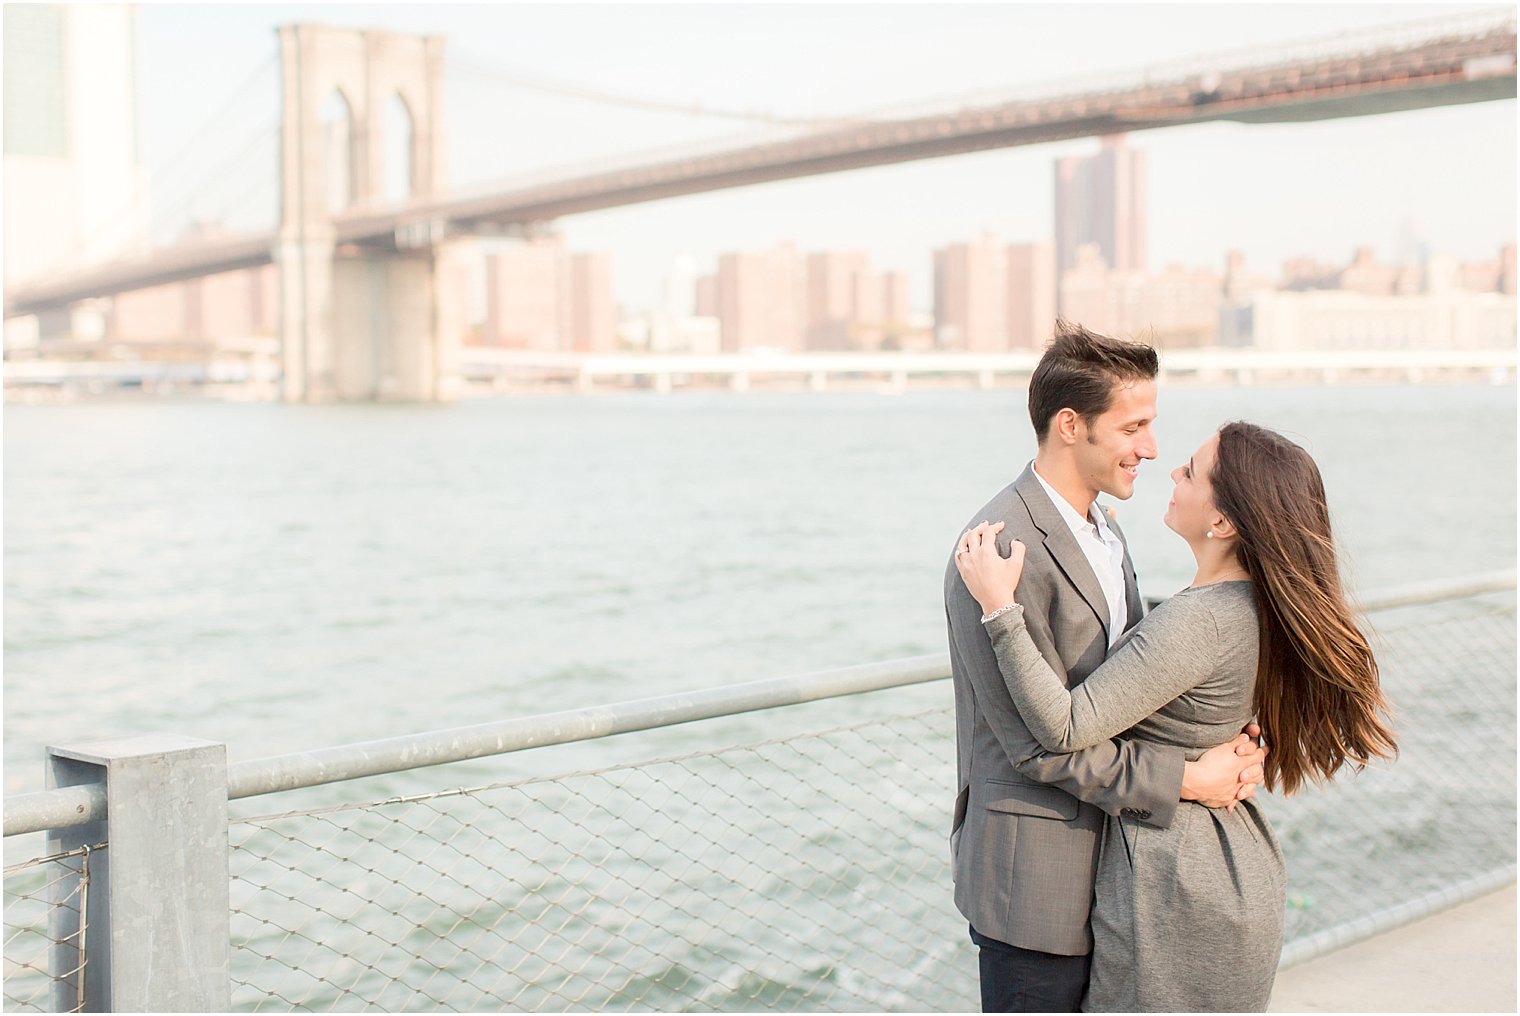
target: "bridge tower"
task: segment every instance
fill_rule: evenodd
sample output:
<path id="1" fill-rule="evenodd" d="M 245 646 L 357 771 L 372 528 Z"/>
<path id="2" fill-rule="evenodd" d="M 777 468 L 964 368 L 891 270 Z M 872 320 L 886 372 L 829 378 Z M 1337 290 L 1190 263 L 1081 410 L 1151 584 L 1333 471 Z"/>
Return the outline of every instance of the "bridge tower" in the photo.
<path id="1" fill-rule="evenodd" d="M 297 23 L 279 28 L 283 102 L 280 163 L 280 222 L 275 255 L 280 277 L 283 396 L 288 401 L 436 400 L 450 398 L 457 378 L 457 349 L 465 325 L 463 245 L 470 241 L 445 239 L 434 223 L 398 227 L 391 241 L 361 245 L 340 243 L 338 224 L 372 209 L 394 209 L 398 201 L 421 204 L 447 188 L 447 158 L 443 103 L 443 39 Z"/>

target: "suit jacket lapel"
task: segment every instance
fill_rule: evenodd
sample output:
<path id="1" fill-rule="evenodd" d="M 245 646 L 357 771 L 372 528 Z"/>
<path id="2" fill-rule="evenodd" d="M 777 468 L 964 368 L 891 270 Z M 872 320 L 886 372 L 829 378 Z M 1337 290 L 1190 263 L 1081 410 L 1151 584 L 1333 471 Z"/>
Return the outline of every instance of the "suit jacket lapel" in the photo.
<path id="1" fill-rule="evenodd" d="M 1054 561 L 1086 601 L 1100 622 L 1107 637 L 1110 624 L 1107 600 L 1087 558 L 1077 543 L 1075 537 L 1035 474 L 1031 463 L 1014 484 L 1015 490 L 1023 500 L 1035 525 L 1044 535 L 1044 545 Z M 1127 575 L 1127 586 L 1132 584 Z"/>

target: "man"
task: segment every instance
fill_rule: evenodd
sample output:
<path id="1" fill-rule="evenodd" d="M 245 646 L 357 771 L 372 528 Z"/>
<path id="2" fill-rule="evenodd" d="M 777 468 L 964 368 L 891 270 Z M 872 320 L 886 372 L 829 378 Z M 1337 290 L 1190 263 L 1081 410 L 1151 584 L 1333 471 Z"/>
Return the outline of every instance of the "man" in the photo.
<path id="1" fill-rule="evenodd" d="M 1088 924 L 1104 813 L 1129 816 L 1161 828 L 1169 824 L 1180 799 L 1222 808 L 1253 794 L 1264 753 L 1245 735 L 1189 763 L 1180 748 L 1120 739 L 1067 755 L 1045 753 L 1020 719 L 1004 684 L 976 603 L 961 580 L 952 555 L 944 582 L 957 722 L 958 790 L 951 836 L 956 902 L 978 946 L 983 1011 L 1077 1011 L 1087 980 L 1092 938 Z M 1095 501 L 1099 492 L 1129 499 L 1141 461 L 1155 459 L 1156 353 L 1150 346 L 1124 342 L 1058 321 L 1056 336 L 1031 377 L 1028 404 L 1038 443 L 1038 455 L 1022 475 L 973 516 L 967 528 L 983 521 L 1005 523 L 997 542 L 1005 557 L 1010 539 L 1022 540 L 1028 551 L 1019 593 L 1029 631 L 1048 663 L 1074 687 L 1099 665 L 1123 632 L 1139 620 L 1143 609 L 1124 537 Z"/>

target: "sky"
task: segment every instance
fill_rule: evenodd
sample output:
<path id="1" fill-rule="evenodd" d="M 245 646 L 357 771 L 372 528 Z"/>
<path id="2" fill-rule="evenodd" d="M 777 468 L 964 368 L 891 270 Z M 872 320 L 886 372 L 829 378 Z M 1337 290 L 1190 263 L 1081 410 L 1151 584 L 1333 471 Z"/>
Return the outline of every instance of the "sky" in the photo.
<path id="1" fill-rule="evenodd" d="M 144 3 L 139 8 L 139 105 L 154 222 L 163 234 L 193 218 L 223 220 L 230 228 L 268 228 L 274 223 L 278 79 L 275 26 L 302 21 L 445 36 L 449 67 L 445 83 L 452 178 L 455 188 L 619 165 L 645 153 L 731 139 L 736 145 L 768 136 L 759 122 L 687 112 L 659 112 L 553 93 L 523 83 L 544 83 L 671 105 L 809 119 L 903 111 L 930 100 L 982 102 L 1054 83 L 1122 79 L 1235 60 L 1340 33 L 1452 21 L 1492 6 L 1430 4 L 702 5 L 187 5 Z M 1239 249 L 1252 269 L 1274 274 L 1289 256 L 1344 262 L 1364 243 L 1389 260 L 1407 255 L 1415 241 L 1465 260 L 1490 259 L 1516 236 L 1516 102 L 1510 100 L 1306 124 L 1253 126 L 1223 123 L 1133 133 L 1129 143 L 1149 153 L 1149 266 L 1221 267 L 1227 250 Z M 933 249 L 990 231 L 1010 242 L 1052 240 L 1052 160 L 1098 150 L 1094 138 L 772 183 L 568 217 L 559 222 L 570 249 L 610 251 L 618 301 L 633 310 L 654 307 L 674 258 L 685 253 L 709 271 L 720 252 L 793 242 L 802 250 L 865 249 L 877 269 L 909 272 L 915 308 L 928 309 Z"/>

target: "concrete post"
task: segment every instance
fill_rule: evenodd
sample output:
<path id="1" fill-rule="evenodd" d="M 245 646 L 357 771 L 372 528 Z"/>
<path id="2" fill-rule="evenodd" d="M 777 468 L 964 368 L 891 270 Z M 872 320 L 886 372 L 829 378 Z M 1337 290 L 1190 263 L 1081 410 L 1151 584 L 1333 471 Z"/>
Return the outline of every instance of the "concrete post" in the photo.
<path id="1" fill-rule="evenodd" d="M 108 849 L 90 854 L 84 949 L 84 1011 L 171 1012 L 225 1012 L 230 1010 L 230 944 L 226 750 L 220 743 L 169 735 L 149 735 L 50 747 L 47 784 L 52 788 L 104 782 L 107 795 L 107 821 L 49 833 L 49 852 L 63 852 L 106 840 Z M 54 972 L 78 968 L 81 941 L 58 934 L 73 916 L 64 909 L 52 931 Z M 76 1007 L 75 985 L 63 983 L 54 988 L 58 1012 Z M 62 896 L 73 892 L 77 884 L 57 887 Z"/>

